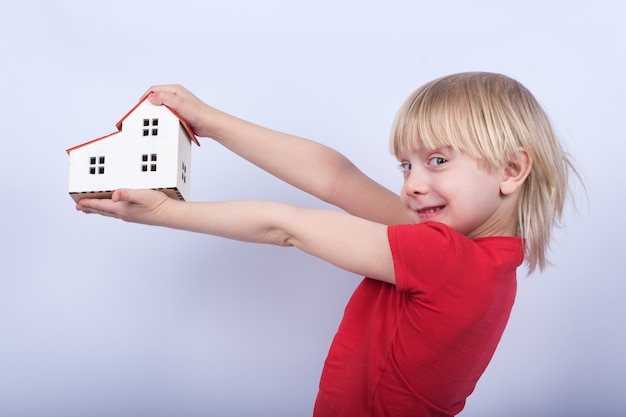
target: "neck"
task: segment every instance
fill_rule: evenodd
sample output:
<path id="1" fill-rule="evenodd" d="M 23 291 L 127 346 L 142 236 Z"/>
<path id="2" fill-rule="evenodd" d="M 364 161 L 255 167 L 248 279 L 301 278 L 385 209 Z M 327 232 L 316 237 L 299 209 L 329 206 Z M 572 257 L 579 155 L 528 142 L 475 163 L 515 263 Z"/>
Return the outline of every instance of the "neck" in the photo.
<path id="1" fill-rule="evenodd" d="M 517 210 L 518 196 L 516 195 L 502 196 L 502 203 L 496 212 L 479 227 L 467 235 L 469 238 L 474 239 L 491 236 L 517 236 L 518 227 Z"/>

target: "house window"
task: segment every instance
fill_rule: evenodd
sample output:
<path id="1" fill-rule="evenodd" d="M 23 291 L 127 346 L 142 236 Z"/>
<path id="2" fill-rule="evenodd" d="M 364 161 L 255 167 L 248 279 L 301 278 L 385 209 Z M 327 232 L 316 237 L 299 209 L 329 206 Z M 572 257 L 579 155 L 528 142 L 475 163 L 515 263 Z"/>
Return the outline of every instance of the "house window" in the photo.
<path id="1" fill-rule="evenodd" d="M 104 156 L 101 156 L 97 157 L 89 157 L 89 175 L 104 174 L 105 172 L 105 158 Z"/>
<path id="2" fill-rule="evenodd" d="M 181 172 L 181 178 L 184 183 L 186 183 L 186 178 L 187 168 L 184 162 L 182 163 Z"/>
<path id="3" fill-rule="evenodd" d="M 156 172 L 157 170 L 157 154 L 143 154 L 141 158 L 141 172 Z M 150 162 L 150 164 L 147 163 Z"/>
<path id="4" fill-rule="evenodd" d="M 158 126 L 159 122 L 158 118 L 155 118 L 151 119 L 143 119 L 143 136 L 157 136 L 158 134 Z M 152 127 L 151 129 L 149 128 Z"/>

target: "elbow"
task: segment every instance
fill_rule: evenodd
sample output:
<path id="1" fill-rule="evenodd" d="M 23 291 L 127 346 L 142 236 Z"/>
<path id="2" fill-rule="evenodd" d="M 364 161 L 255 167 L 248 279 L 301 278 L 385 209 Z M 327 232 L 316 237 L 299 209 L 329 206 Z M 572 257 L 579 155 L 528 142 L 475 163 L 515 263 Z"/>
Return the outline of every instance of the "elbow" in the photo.
<path id="1" fill-rule="evenodd" d="M 262 240 L 263 243 L 267 243 L 272 245 L 284 247 L 290 247 L 297 246 L 294 238 L 290 235 L 281 230 L 273 229 L 274 230 L 267 231 L 264 238 Z"/>

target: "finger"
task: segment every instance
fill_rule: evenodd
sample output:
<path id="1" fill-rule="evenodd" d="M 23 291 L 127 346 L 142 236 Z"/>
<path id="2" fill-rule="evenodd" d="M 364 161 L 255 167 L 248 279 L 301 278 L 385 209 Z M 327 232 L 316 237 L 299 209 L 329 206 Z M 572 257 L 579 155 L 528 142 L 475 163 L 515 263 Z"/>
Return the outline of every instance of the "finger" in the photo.
<path id="1" fill-rule="evenodd" d="M 107 217 L 116 218 L 120 218 L 116 213 L 95 209 L 85 209 L 81 211 L 86 214 L 95 214 Z"/>
<path id="2" fill-rule="evenodd" d="M 157 91 L 152 93 L 147 97 L 151 104 L 158 105 L 164 105 L 172 109 L 178 113 L 185 110 L 182 110 L 185 105 L 185 101 L 183 101 L 187 98 L 179 94 L 168 91 Z"/>
<path id="3" fill-rule="evenodd" d="M 164 85 L 162 86 L 153 86 L 146 94 L 148 99 L 152 104 L 159 105 L 166 105 L 172 107 L 179 105 L 183 99 L 188 97 L 188 93 L 181 85 Z"/>
<path id="4" fill-rule="evenodd" d="M 180 86 L 175 84 L 170 84 L 172 85 L 156 85 L 149 88 L 141 97 L 140 101 L 147 97 L 148 96 L 152 93 L 160 92 L 165 91 L 175 95 L 178 94 L 178 89 L 179 91 Z"/>
<path id="5" fill-rule="evenodd" d="M 83 198 L 78 201 L 76 205 L 76 210 L 79 211 L 85 211 L 90 209 L 91 199 L 87 198 Z"/>
<path id="6" fill-rule="evenodd" d="M 116 203 L 109 199 L 82 199 L 77 203 L 76 209 L 85 213 L 90 214 L 98 214 L 103 215 L 109 217 L 113 217 L 120 218 L 118 211 L 120 208 L 119 204 Z"/>

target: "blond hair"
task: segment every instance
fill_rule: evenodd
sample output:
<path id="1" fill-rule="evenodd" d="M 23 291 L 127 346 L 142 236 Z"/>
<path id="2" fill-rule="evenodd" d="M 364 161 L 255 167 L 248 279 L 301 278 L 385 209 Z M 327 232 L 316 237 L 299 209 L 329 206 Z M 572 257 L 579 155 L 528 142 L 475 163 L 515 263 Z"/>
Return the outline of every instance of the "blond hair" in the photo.
<path id="1" fill-rule="evenodd" d="M 433 149 L 450 146 L 478 159 L 486 168 L 494 169 L 502 166 L 522 148 L 526 149 L 531 156 L 533 164 L 518 201 L 517 220 L 517 235 L 525 240 L 525 257 L 530 273 L 538 266 L 542 271 L 547 263 L 546 253 L 550 245 L 552 228 L 560 223 L 568 190 L 568 178 L 570 170 L 575 170 L 554 132 L 548 117 L 533 95 L 521 83 L 501 74 L 473 72 L 449 75 L 432 81 L 422 86 L 409 97 L 400 109 L 393 123 L 391 138 L 391 150 L 396 157 L 403 150 L 410 150 L 425 146 Z"/>

